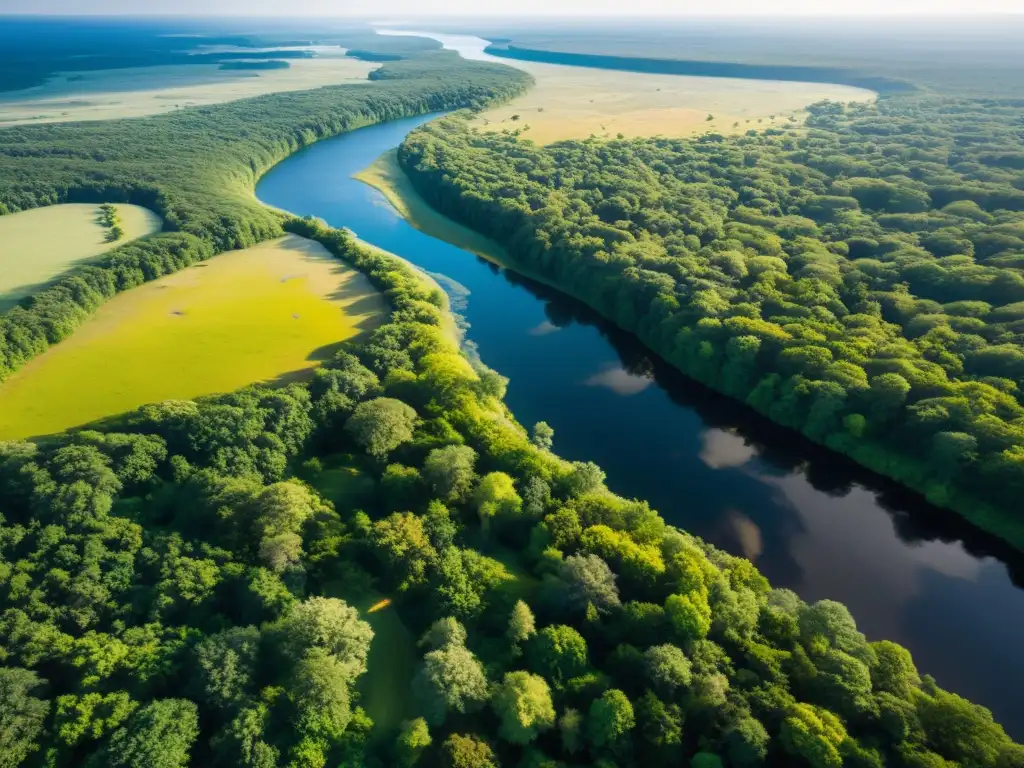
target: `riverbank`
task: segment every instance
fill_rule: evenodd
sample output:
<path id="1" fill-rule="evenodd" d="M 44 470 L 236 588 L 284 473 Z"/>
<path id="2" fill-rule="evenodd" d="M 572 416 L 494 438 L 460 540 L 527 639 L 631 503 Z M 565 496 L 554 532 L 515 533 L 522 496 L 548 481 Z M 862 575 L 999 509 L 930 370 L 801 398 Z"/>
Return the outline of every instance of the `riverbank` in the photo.
<path id="1" fill-rule="evenodd" d="M 504 267 L 510 260 L 507 251 L 495 241 L 467 227 L 456 222 L 433 209 L 418 193 L 398 163 L 397 147 L 384 153 L 369 166 L 353 175 L 354 178 L 380 191 L 400 215 L 413 226 L 424 233 L 482 257 Z"/>

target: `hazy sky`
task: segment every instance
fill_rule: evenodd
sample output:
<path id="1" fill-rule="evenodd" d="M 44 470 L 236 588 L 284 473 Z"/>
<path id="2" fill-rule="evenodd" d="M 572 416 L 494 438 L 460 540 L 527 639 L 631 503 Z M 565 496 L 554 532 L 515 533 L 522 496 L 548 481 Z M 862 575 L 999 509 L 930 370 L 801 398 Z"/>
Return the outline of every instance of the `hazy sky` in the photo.
<path id="1" fill-rule="evenodd" d="M 711 4 L 689 0 L 566 0 L 490 0 L 375 0 L 369 3 L 364 0 L 146 0 L 140 3 L 136 0 L 0 0 L 0 13 L 118 14 L 229 15 L 284 15 L 291 16 L 314 15 L 387 17 L 398 14 L 425 15 L 605 15 L 772 15 L 776 14 L 831 15 L 1024 13 L 1024 0 L 716 0 Z"/>

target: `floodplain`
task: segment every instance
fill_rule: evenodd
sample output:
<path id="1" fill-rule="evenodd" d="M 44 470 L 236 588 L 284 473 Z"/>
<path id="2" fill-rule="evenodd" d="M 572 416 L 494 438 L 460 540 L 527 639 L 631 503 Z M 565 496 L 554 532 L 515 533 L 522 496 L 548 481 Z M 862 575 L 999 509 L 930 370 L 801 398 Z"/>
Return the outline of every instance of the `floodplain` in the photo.
<path id="1" fill-rule="evenodd" d="M 331 256 L 322 246 L 297 236 L 288 236 L 247 249 L 229 252 L 119 295 L 107 303 L 72 336 L 36 358 L 0 386 L 0 441 L 53 433 L 154 402 L 230 391 L 254 382 L 279 381 L 304 374 L 335 351 L 341 342 L 373 328 L 385 314 L 386 304 L 364 276 Z"/>

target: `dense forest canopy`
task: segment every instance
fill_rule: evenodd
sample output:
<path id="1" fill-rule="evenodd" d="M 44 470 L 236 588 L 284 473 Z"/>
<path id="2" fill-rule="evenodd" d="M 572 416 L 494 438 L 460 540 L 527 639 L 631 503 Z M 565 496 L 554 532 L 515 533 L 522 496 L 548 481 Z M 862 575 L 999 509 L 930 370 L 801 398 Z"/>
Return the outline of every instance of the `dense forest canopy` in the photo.
<path id="1" fill-rule="evenodd" d="M 392 299 L 392 318 L 359 346 L 348 346 L 306 383 L 147 406 L 114 422 L 34 443 L 0 443 L 0 765 L 177 766 L 532 766 L 892 766 L 976 768 L 1019 766 L 1024 756 L 985 710 L 937 687 L 897 644 L 866 641 L 843 606 L 826 600 L 809 606 L 789 591 L 773 589 L 753 566 L 668 527 L 648 505 L 609 494 L 598 466 L 562 461 L 551 451 L 554 434 L 541 423 L 528 436 L 503 407 L 504 379 L 463 357 L 446 328 L 444 295 L 403 263 L 306 219 L 287 228 L 316 239 L 366 273 Z M 390 689 L 374 677 L 372 617 L 353 609 L 383 592 L 413 637 L 414 678 Z M 373 723 L 366 710 L 382 694 L 413 716 L 401 723 Z M 359 494 L 336 482 L 339 461 L 346 475 L 364 478 Z M 397 664 L 397 648 L 377 663 Z"/>
<path id="2" fill-rule="evenodd" d="M 538 147 L 514 134 L 475 133 L 458 117 L 434 123 L 411 134 L 400 148 L 399 159 L 419 191 L 438 209 L 506 244 L 516 265 L 567 289 L 640 338 L 687 374 L 828 445 L 960 512 L 1021 546 L 1024 542 L 1019 502 L 1024 492 L 1024 244 L 1024 109 L 1008 102 L 901 97 L 864 105 L 818 104 L 805 127 L 775 128 L 734 138 L 589 140 Z"/>
<path id="3" fill-rule="evenodd" d="M 280 234 L 281 214 L 260 204 L 251 193 L 257 178 L 283 157 L 321 138 L 380 121 L 510 98 L 529 84 L 528 75 L 492 64 L 461 62 L 454 53 L 437 52 L 412 61 L 390 62 L 372 73 L 368 83 L 273 95 L 142 119 L 7 128 L 0 132 L 0 214 L 62 202 L 124 201 L 143 205 L 161 214 L 166 232 L 122 246 L 23 302 L 22 306 L 0 316 L 0 380 L 57 341 L 67 337 L 98 305 L 115 294 L 228 249 L 243 248 Z"/>

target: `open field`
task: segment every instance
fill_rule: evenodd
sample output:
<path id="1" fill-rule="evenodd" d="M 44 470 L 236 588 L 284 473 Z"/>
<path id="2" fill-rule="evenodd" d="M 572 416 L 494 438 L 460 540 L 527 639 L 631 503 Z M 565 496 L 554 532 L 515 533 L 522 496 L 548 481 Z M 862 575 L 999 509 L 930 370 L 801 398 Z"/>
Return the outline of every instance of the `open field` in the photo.
<path id="1" fill-rule="evenodd" d="M 99 206 L 91 204 L 63 204 L 24 211 L 0 217 L 0 311 L 4 311 L 42 284 L 52 279 L 78 263 L 97 256 L 117 246 L 160 230 L 163 223 L 155 213 L 139 206 L 121 204 L 115 205 L 124 235 L 115 242 L 106 242 L 108 229 L 99 223 Z"/>
<path id="2" fill-rule="evenodd" d="M 422 32 L 379 30 L 383 35 L 419 35 L 440 41 L 445 48 L 458 51 L 464 58 L 502 63 L 522 70 L 532 75 L 537 83 L 522 96 L 483 113 L 475 123 L 486 130 L 525 129 L 524 137 L 541 144 L 591 136 L 653 136 L 686 137 L 710 130 L 727 135 L 786 121 L 791 115 L 800 119 L 806 105 L 826 99 L 841 101 L 864 101 L 873 99 L 877 94 L 865 89 L 835 84 L 735 78 L 680 76 L 551 64 L 496 57 L 484 52 L 489 42 L 479 37 Z"/>
<path id="3" fill-rule="evenodd" d="M 830 84 L 651 74 L 500 59 L 532 74 L 538 83 L 524 95 L 482 114 L 476 122 L 487 130 L 527 128 L 523 136 L 542 145 L 564 139 L 585 138 L 589 136 L 613 137 L 620 133 L 627 137 L 664 135 L 670 137 L 685 137 L 711 130 L 725 135 L 787 122 L 789 116 L 802 117 L 801 111 L 809 104 L 826 99 L 841 101 L 871 100 L 875 93 L 855 87 Z"/>
<path id="4" fill-rule="evenodd" d="M 276 92 L 307 90 L 323 86 L 365 81 L 368 73 L 380 65 L 338 55 L 306 59 L 290 59 L 288 68 L 262 71 L 222 70 L 215 64 L 155 66 L 61 74 L 41 86 L 0 94 L 0 127 L 25 124 L 94 120 L 108 120 L 166 113 L 184 107 L 228 102 Z"/>
<path id="5" fill-rule="evenodd" d="M 385 313 L 385 302 L 362 275 L 333 258 L 320 245 L 293 235 L 248 249 L 225 254 L 115 297 L 70 338 L 46 351 L 0 386 L 0 440 L 55 432 L 156 401 L 229 391 L 253 382 L 273 380 L 307 370 L 332 353 L 339 343 L 373 327 Z"/>

